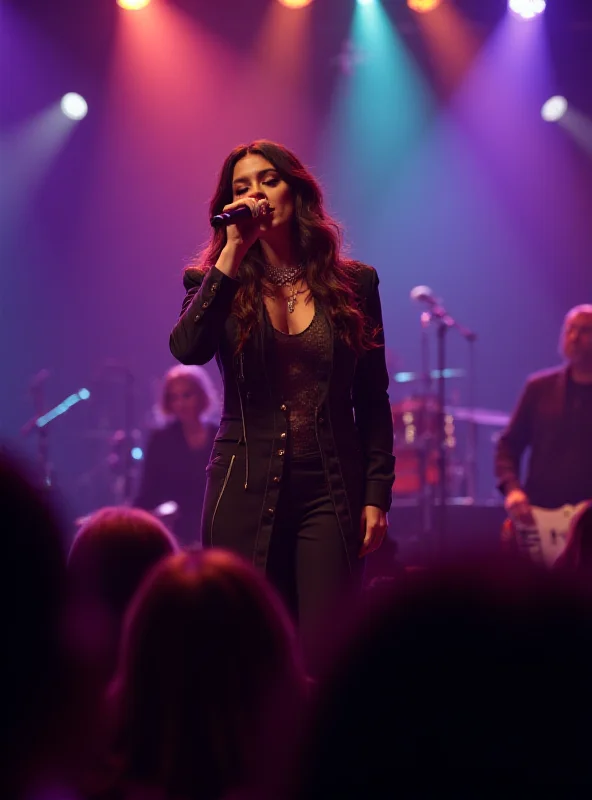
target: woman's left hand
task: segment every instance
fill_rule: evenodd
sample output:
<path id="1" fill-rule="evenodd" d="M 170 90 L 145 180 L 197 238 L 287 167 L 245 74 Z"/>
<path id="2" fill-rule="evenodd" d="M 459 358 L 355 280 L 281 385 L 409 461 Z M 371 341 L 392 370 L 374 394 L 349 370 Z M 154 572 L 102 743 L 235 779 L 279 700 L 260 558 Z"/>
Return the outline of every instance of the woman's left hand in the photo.
<path id="1" fill-rule="evenodd" d="M 368 505 L 363 508 L 361 518 L 361 535 L 363 539 L 362 545 L 358 556 L 361 558 L 376 550 L 380 547 L 384 540 L 388 526 L 388 518 L 386 512 L 375 506 Z"/>

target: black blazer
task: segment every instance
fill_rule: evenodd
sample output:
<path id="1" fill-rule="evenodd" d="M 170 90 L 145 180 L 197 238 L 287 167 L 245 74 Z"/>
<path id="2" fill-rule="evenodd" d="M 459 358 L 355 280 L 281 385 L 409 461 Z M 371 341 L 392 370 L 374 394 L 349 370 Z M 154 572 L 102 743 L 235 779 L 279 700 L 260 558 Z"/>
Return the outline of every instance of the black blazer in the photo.
<path id="1" fill-rule="evenodd" d="M 548 508 L 560 507 L 565 504 L 575 504 L 585 499 L 592 499 L 592 402 L 592 390 L 580 389 L 571 382 L 568 367 L 559 367 L 537 373 L 529 377 L 509 424 L 498 440 L 495 458 L 495 471 L 499 489 L 505 494 L 516 488 L 521 488 L 520 471 L 521 459 L 526 450 L 531 450 L 524 490 L 532 504 Z M 575 391 L 585 393 L 588 399 L 587 408 L 575 407 L 571 399 Z"/>
<path id="2" fill-rule="evenodd" d="M 265 567 L 284 464 L 287 409 L 276 383 L 274 331 L 261 303 L 259 330 L 248 340 L 240 354 L 235 354 L 238 338 L 237 320 L 230 311 L 239 283 L 213 267 L 207 271 L 187 270 L 183 279 L 187 292 L 179 319 L 170 336 L 170 348 L 174 357 L 186 364 L 203 364 L 215 357 L 224 382 L 223 414 L 209 465 L 202 526 L 202 540 L 205 546 L 223 546 L 240 552 L 258 566 Z M 316 411 L 316 430 L 327 479 L 352 571 L 360 544 L 360 516 L 363 505 L 374 505 L 386 511 L 390 508 L 394 475 L 393 434 L 377 274 L 374 269 L 359 263 L 357 275 L 360 304 L 376 333 L 377 347 L 357 356 L 331 328 L 333 358 L 321 380 L 321 400 Z"/>

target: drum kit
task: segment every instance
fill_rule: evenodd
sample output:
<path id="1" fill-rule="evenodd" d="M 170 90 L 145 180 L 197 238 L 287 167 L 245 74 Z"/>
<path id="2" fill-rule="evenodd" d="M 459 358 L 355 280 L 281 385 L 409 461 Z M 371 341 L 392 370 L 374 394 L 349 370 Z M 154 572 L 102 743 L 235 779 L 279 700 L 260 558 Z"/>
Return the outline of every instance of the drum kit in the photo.
<path id="1" fill-rule="evenodd" d="M 489 409 L 464 407 L 455 405 L 445 405 L 442 414 L 438 396 L 430 392 L 412 392 L 399 401 L 391 405 L 394 433 L 394 446 L 396 458 L 396 479 L 393 489 L 395 497 L 404 498 L 422 497 L 428 490 L 436 488 L 440 481 L 440 460 L 439 455 L 440 425 L 443 425 L 444 445 L 447 453 L 446 466 L 446 480 L 449 496 L 471 495 L 475 483 L 471 479 L 471 471 L 474 467 L 474 454 L 470 452 L 460 453 L 458 438 L 459 423 L 467 423 L 475 435 L 476 426 L 500 429 L 508 424 L 509 416 L 503 412 Z M 438 370 L 431 371 L 428 376 L 412 372 L 397 372 L 391 377 L 396 384 L 426 384 L 426 379 L 456 379 L 466 377 L 465 369 L 448 369 L 441 375 Z M 474 435 L 467 437 L 467 442 L 476 440 Z"/>
<path id="2" fill-rule="evenodd" d="M 421 285 L 411 289 L 410 299 L 424 307 L 420 317 L 421 372 L 397 372 L 392 376 L 396 385 L 413 385 L 412 392 L 391 407 L 394 430 L 394 448 L 397 459 L 393 491 L 396 502 L 417 504 L 420 510 L 422 533 L 435 544 L 435 552 L 443 554 L 446 548 L 447 530 L 447 507 L 450 502 L 475 503 L 477 498 L 476 477 L 478 427 L 485 426 L 504 427 L 508 420 L 502 412 L 474 408 L 475 370 L 475 343 L 478 335 L 454 318 L 429 286 Z M 447 368 L 447 341 L 450 332 L 456 332 L 468 345 L 468 370 Z M 447 404 L 447 388 L 450 380 L 466 378 L 468 407 Z M 431 370 L 431 345 L 435 343 L 436 369 Z"/>

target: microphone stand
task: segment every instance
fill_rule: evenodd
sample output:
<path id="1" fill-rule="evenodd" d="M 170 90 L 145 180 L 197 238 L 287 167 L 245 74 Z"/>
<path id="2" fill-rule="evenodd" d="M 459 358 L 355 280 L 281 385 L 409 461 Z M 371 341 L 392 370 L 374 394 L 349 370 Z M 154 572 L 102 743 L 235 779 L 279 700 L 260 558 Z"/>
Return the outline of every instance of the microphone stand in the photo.
<path id="1" fill-rule="evenodd" d="M 468 339 L 469 345 L 469 381 L 468 406 L 472 413 L 472 417 L 468 424 L 467 450 L 466 461 L 467 474 L 465 483 L 467 496 L 473 503 L 476 501 L 477 483 L 477 463 L 476 459 L 477 445 L 477 433 L 478 431 L 474 413 L 476 398 L 476 380 L 475 357 L 475 336 Z"/>
<path id="2" fill-rule="evenodd" d="M 421 352 L 423 393 L 421 411 L 421 418 L 417 427 L 421 437 L 418 450 L 419 458 L 420 498 L 422 540 L 426 543 L 430 541 L 430 537 L 432 530 L 432 500 L 428 477 L 428 459 L 432 435 L 428 430 L 428 416 L 427 411 L 432 389 L 431 385 L 432 379 L 430 368 L 428 329 L 431 321 L 431 315 L 427 312 L 423 312 L 420 317 L 421 329 Z M 431 541 L 427 549 L 431 550 Z"/>
<path id="3" fill-rule="evenodd" d="M 53 467 L 49 460 L 49 440 L 47 426 L 37 426 L 38 420 L 45 414 L 44 385 L 49 376 L 49 370 L 43 369 L 33 377 L 29 388 L 33 403 L 34 415 L 21 429 L 22 436 L 27 436 L 34 428 L 37 432 L 37 450 L 41 481 L 44 489 L 50 489 L 53 484 Z"/>
<path id="4" fill-rule="evenodd" d="M 468 342 L 475 342 L 476 334 L 458 323 L 438 301 L 430 300 L 429 319 L 437 323 L 438 410 L 437 438 L 438 442 L 438 465 L 439 469 L 437 498 L 438 498 L 438 551 L 442 557 L 446 554 L 447 522 L 447 463 L 446 432 L 446 334 L 450 328 L 456 328 Z"/>
<path id="5" fill-rule="evenodd" d="M 109 375 L 113 376 L 115 384 L 122 387 L 122 427 L 114 432 L 110 440 L 111 452 L 107 460 L 116 471 L 116 477 L 112 489 L 117 505 L 131 506 L 134 498 L 135 480 L 135 470 L 132 452 L 134 439 L 134 428 L 135 406 L 134 402 L 135 382 L 133 373 L 126 365 L 116 360 L 108 359 L 99 370 L 99 375 L 105 382 Z"/>
<path id="6" fill-rule="evenodd" d="M 125 374 L 125 390 L 124 388 L 125 402 L 124 420 L 125 428 L 126 444 L 124 470 L 124 505 L 131 505 L 133 500 L 134 478 L 134 472 L 132 452 L 133 440 L 134 406 L 134 376 L 128 369 Z"/>
<path id="7" fill-rule="evenodd" d="M 446 336 L 449 326 L 442 317 L 437 317 L 437 360 L 439 373 L 438 382 L 438 424 L 437 428 L 438 450 L 438 552 L 444 556 L 446 543 L 447 521 L 447 473 L 446 428 L 445 417 L 446 395 L 445 371 L 446 361 Z"/>
<path id="8" fill-rule="evenodd" d="M 42 485 L 44 489 L 55 489 L 54 469 L 49 459 L 49 442 L 48 427 L 53 420 L 62 415 L 75 405 L 90 398 L 90 393 L 87 389 L 82 388 L 66 397 L 58 404 L 49 410 L 45 410 L 45 404 L 43 386 L 49 374 L 48 370 L 43 370 L 31 381 L 30 392 L 33 399 L 34 415 L 21 429 L 21 436 L 27 436 L 36 429 L 38 440 L 38 457 L 40 468 Z"/>

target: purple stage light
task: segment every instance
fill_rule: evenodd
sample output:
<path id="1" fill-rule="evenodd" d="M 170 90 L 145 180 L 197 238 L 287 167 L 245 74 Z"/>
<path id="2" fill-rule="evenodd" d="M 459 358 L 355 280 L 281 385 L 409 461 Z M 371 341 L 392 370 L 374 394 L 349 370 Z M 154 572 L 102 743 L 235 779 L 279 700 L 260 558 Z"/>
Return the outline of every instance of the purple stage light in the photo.
<path id="1" fill-rule="evenodd" d="M 531 19 L 544 12 L 546 5 L 545 0 L 509 0 L 508 4 L 511 11 L 524 19 Z"/>

